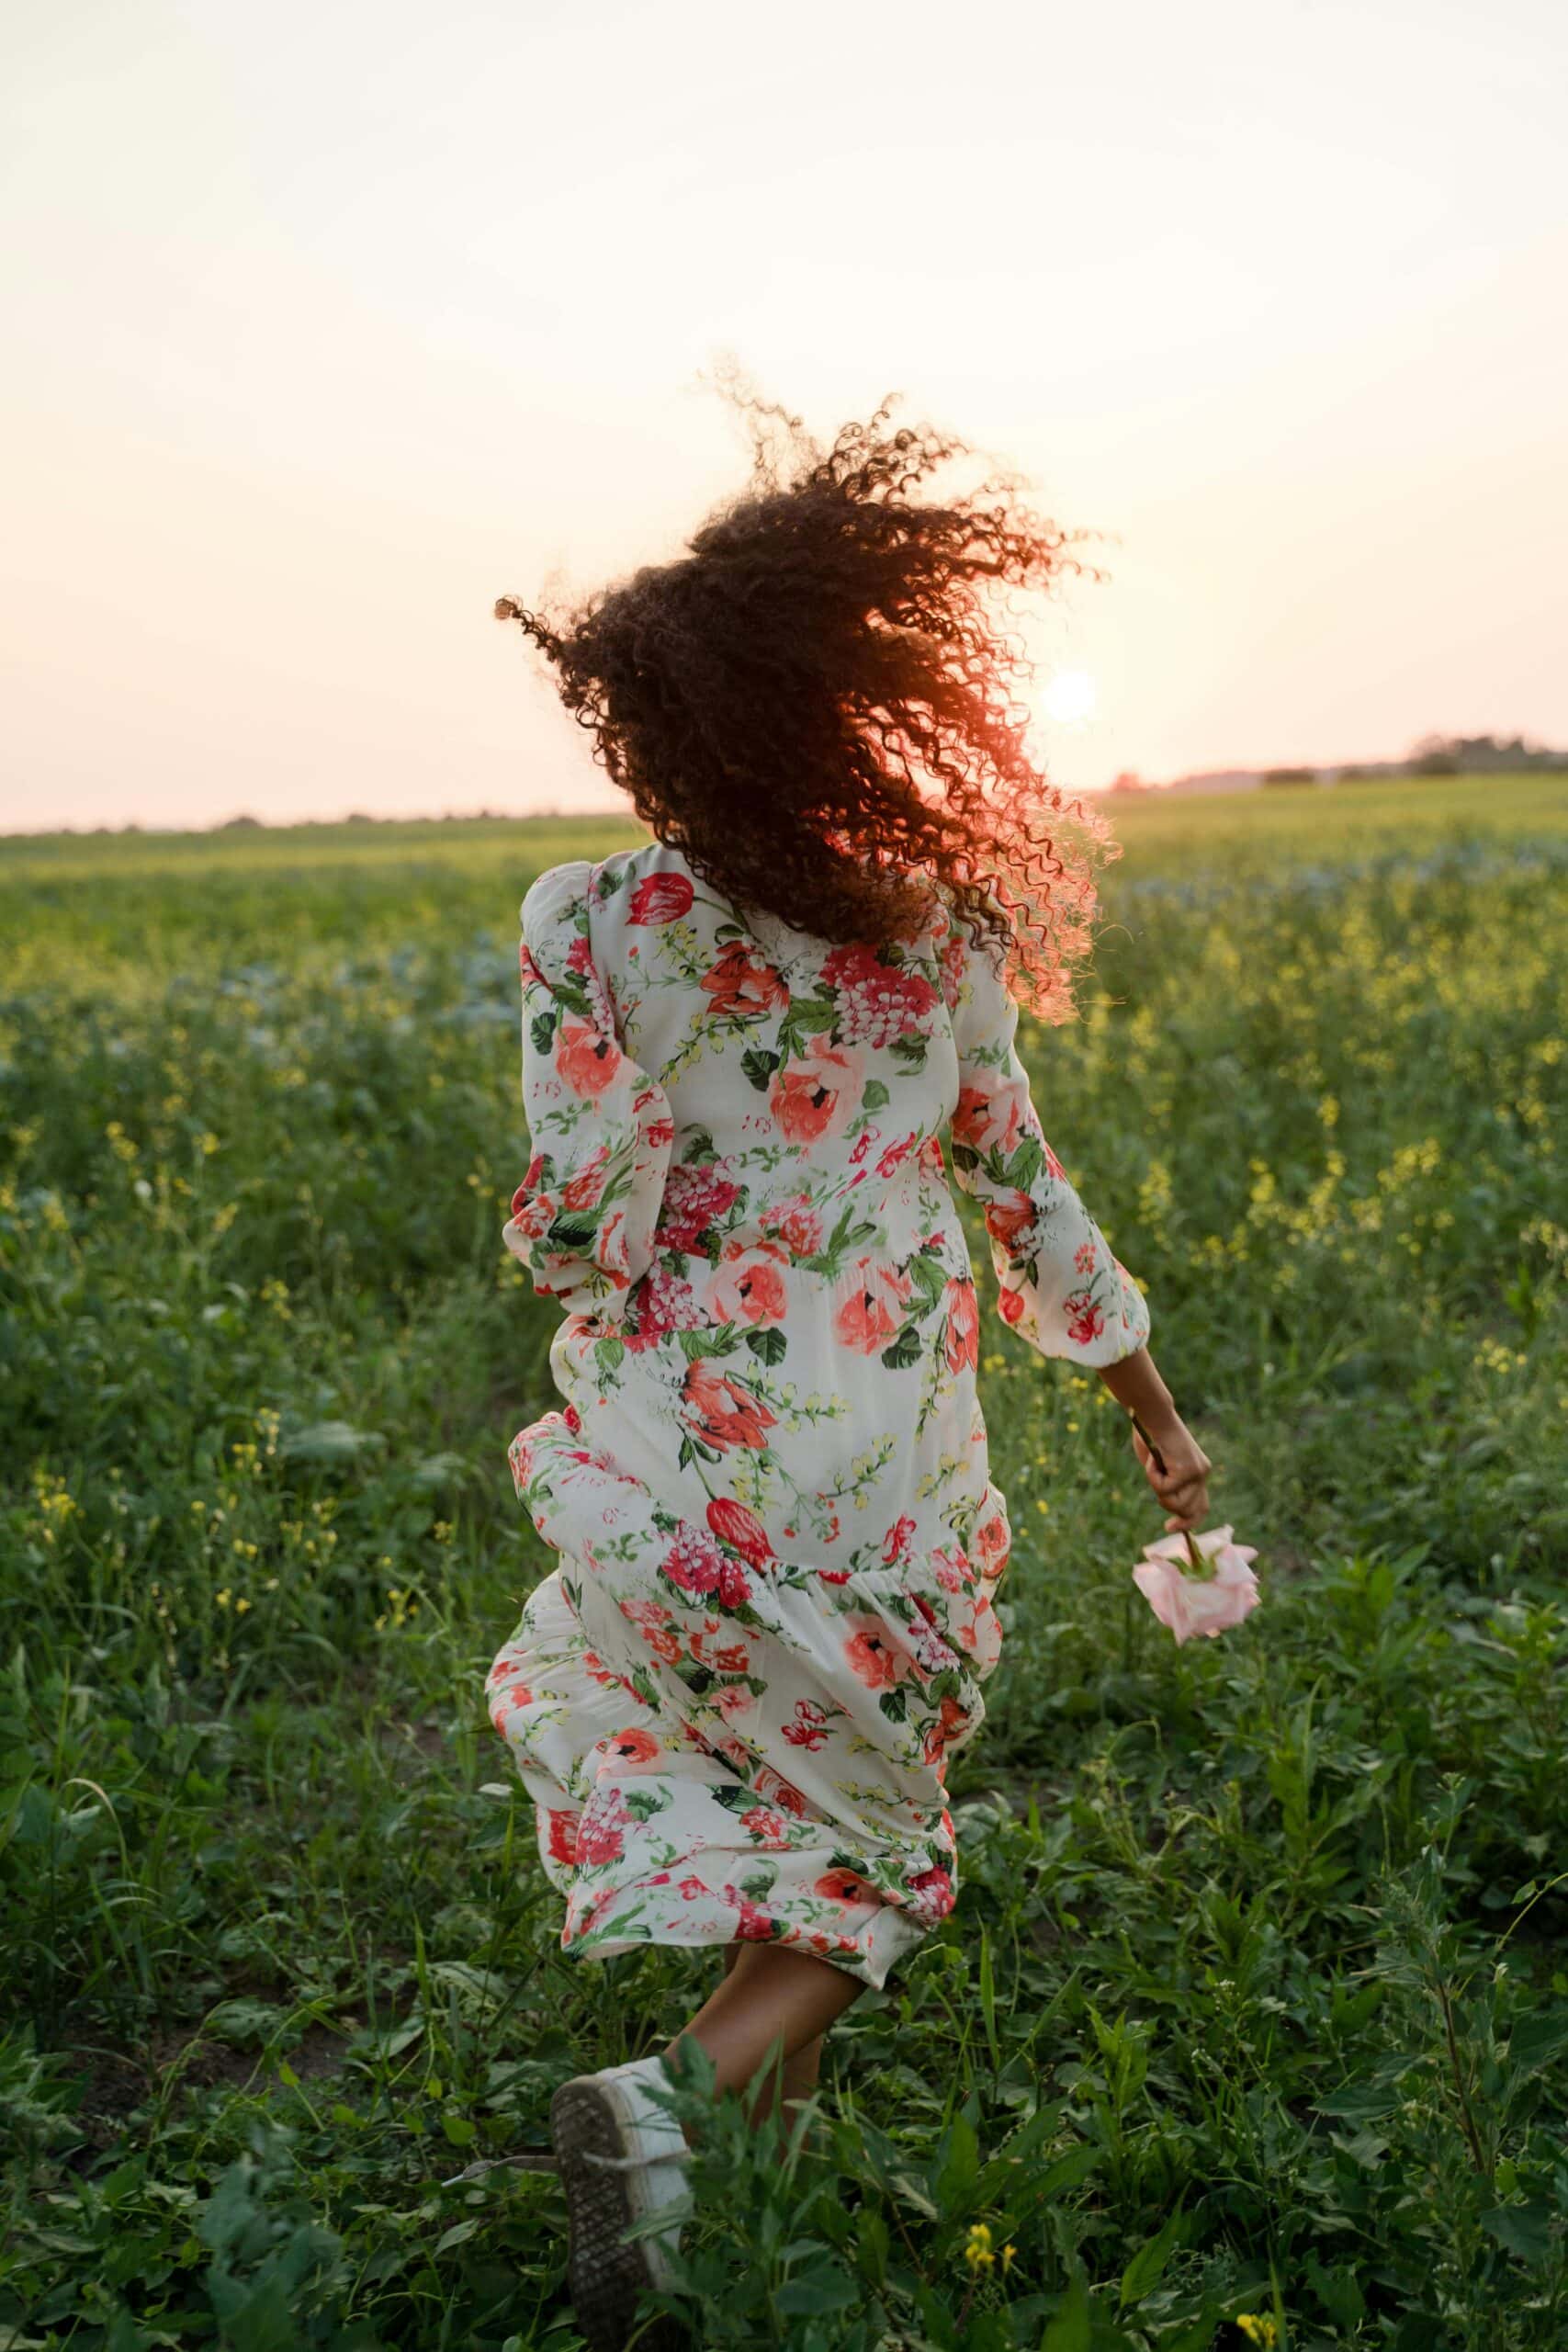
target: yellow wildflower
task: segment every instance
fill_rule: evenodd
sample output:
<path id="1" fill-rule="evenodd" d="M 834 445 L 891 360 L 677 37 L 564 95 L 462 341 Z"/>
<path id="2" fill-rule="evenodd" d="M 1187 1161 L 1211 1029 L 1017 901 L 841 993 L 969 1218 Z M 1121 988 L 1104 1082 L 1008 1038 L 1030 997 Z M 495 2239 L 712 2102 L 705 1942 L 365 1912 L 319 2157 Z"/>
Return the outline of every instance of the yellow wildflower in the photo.
<path id="1" fill-rule="evenodd" d="M 982 2222 L 970 2225 L 963 2257 L 972 2272 L 976 2274 L 993 2266 L 996 2259 L 991 2248 L 991 2233 L 988 2226 Z"/>

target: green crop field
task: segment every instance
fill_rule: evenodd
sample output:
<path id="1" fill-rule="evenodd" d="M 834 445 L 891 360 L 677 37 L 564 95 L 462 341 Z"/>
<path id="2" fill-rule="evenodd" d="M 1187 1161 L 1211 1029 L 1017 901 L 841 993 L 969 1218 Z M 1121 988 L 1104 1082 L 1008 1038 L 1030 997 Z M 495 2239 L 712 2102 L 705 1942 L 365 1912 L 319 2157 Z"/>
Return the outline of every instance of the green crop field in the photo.
<path id="1" fill-rule="evenodd" d="M 1028 1357 L 993 1316 L 983 1342 L 985 1396 L 1018 1539 L 990 1720 L 953 1774 L 964 1877 L 957 1910 L 888 1994 L 863 1998 L 832 2037 L 816 2139 L 783 2170 L 721 2110 L 707 2126 L 686 2246 L 694 2342 L 839 2352 L 1387 2347 L 1387 2352 L 1547 2352 L 1568 2344 L 1568 1462 L 1567 785 L 1534 776 L 1129 803 L 1082 1020 L 1026 1039 L 1046 1131 L 1152 1301 L 1156 1356 L 1219 1465 L 1218 1513 L 1259 1549 L 1265 1604 L 1224 1640 L 1176 1647 L 1131 1586 L 1130 1566 L 1161 1523 L 1100 1385 Z M 480 1675 L 547 1562 L 510 1494 L 506 1441 L 547 1404 L 550 1317 L 499 1244 L 526 1153 L 517 1096 L 515 903 L 539 866 L 632 835 L 561 820 L 0 842 L 0 2349 L 571 2347 L 558 2192 L 547 2170 L 465 2167 L 543 2148 L 552 2086 L 667 2035 L 706 1979 L 678 1951 L 574 1966 L 480 1699 Z"/>

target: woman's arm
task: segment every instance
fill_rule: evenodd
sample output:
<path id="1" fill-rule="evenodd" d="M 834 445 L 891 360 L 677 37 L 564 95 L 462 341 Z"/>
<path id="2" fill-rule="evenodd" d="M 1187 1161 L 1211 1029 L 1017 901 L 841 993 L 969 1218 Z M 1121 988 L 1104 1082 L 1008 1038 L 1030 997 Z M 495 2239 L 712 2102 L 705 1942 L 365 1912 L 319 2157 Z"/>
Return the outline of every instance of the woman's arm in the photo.
<path id="1" fill-rule="evenodd" d="M 614 1318 L 624 1306 L 627 1289 L 652 1261 L 652 1236 L 669 1162 L 673 1126 L 663 1089 L 621 1048 L 604 982 L 592 961 L 587 892 L 592 868 L 581 861 L 548 872 L 531 888 L 523 908 L 523 1090 L 533 1156 L 502 1236 L 507 1247 L 530 1270 L 536 1290 L 559 1299 L 569 1311 Z"/>
<path id="2" fill-rule="evenodd" d="M 1111 1394 L 1142 1425 L 1134 1448 L 1174 1532 L 1201 1524 L 1208 1510 L 1206 1479 L 1213 1465 L 1186 1428 L 1147 1349 L 1148 1307 L 1066 1179 L 1044 1138 L 1016 1044 L 1017 1009 L 988 954 L 974 948 L 966 957 L 964 996 L 953 1013 L 961 1093 L 952 1122 L 955 1175 L 982 1206 L 995 1258 L 1003 1317 L 1043 1354 L 1065 1357 L 1098 1373 Z"/>
<path id="3" fill-rule="evenodd" d="M 1142 1347 L 1149 1332 L 1148 1308 L 1135 1283 L 1113 1254 L 1044 1138 L 1016 1042 L 1018 1010 L 987 951 L 973 946 L 964 957 L 964 992 L 953 1013 L 960 1092 L 951 1119 L 953 1169 L 959 1184 L 978 1201 L 987 1227 L 998 1283 L 998 1306 L 1005 1321 L 1041 1353 L 1098 1371 Z"/>

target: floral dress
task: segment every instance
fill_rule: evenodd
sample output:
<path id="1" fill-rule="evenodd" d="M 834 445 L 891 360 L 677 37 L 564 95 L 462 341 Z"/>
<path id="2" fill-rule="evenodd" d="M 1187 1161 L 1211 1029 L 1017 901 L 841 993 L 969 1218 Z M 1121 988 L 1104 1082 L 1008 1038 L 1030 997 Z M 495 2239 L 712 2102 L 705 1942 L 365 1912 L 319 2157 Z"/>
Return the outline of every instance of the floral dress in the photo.
<path id="1" fill-rule="evenodd" d="M 1102 1367 L 1144 1343 L 1148 1312 L 1044 1142 L 1015 1046 L 1016 1010 L 988 955 L 941 908 L 920 936 L 886 949 L 827 944 L 761 915 L 750 925 L 664 843 L 541 876 L 523 903 L 524 1092 L 533 1155 L 504 1241 L 566 1312 L 550 1353 L 562 1406 L 517 1434 L 510 1452 L 518 1494 L 559 1565 L 535 1590 L 486 1682 L 493 1719 L 536 1806 L 542 1866 L 567 1899 L 563 1949 L 601 1958 L 651 1941 L 695 1946 L 771 1939 L 815 1953 L 875 1986 L 953 1905 L 957 1859 L 943 1785 L 948 1758 L 977 1729 L 1001 1638 L 995 1605 L 1010 1537 L 977 1401 L 978 1311 L 966 1241 L 946 1180 L 939 1131 L 950 1125 L 954 1175 L 982 1203 L 1007 1322 L 1043 1353 Z"/>

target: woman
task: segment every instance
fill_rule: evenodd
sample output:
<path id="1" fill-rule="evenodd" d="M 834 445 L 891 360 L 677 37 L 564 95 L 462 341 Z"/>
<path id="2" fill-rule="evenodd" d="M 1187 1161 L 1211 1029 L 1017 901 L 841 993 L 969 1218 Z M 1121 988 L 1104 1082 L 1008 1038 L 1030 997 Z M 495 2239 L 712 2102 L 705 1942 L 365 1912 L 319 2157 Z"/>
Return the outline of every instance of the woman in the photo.
<path id="1" fill-rule="evenodd" d="M 875 413 L 818 453 L 792 421 L 750 403 L 757 461 L 748 492 L 694 535 L 687 550 L 556 620 L 502 601 L 554 666 L 563 697 L 653 837 L 649 846 L 541 876 L 523 906 L 524 1087 L 534 1155 L 504 1238 L 566 1314 L 550 1358 L 563 1404 L 513 1441 L 517 1490 L 560 1564 L 535 1592 L 488 1680 L 494 1719 L 537 1806 L 543 1865 L 567 1899 L 563 1948 L 598 1959 L 651 1941 L 724 1949 L 726 1977 L 682 2030 L 711 2060 L 717 2086 L 797 2099 L 815 2084 L 824 2031 L 865 1985 L 877 1986 L 953 1906 L 959 1879 L 945 1766 L 981 1723 L 1010 1537 L 976 1397 L 977 1300 L 941 1150 L 985 1213 L 1005 1321 L 1041 1351 L 1097 1370 L 1149 1435 L 1138 1454 L 1175 1530 L 1201 1521 L 1208 1468 L 1146 1351 L 1147 1309 L 1044 1142 L 1014 1040 L 1019 1010 L 1067 1018 L 1072 969 L 1089 947 L 1100 824 L 1046 784 L 1012 693 L 1024 667 L 987 600 L 996 588 L 1045 586 L 1072 560 L 1065 537 L 994 484 L 942 501 L 911 495 L 961 447 Z M 552 2120 L 573 2227 L 572 2291 L 592 2343 L 621 2342 L 641 2288 L 666 2275 L 657 2240 L 620 2244 L 624 2226 L 680 2195 L 682 2142 L 659 2053 L 563 2086 Z"/>

